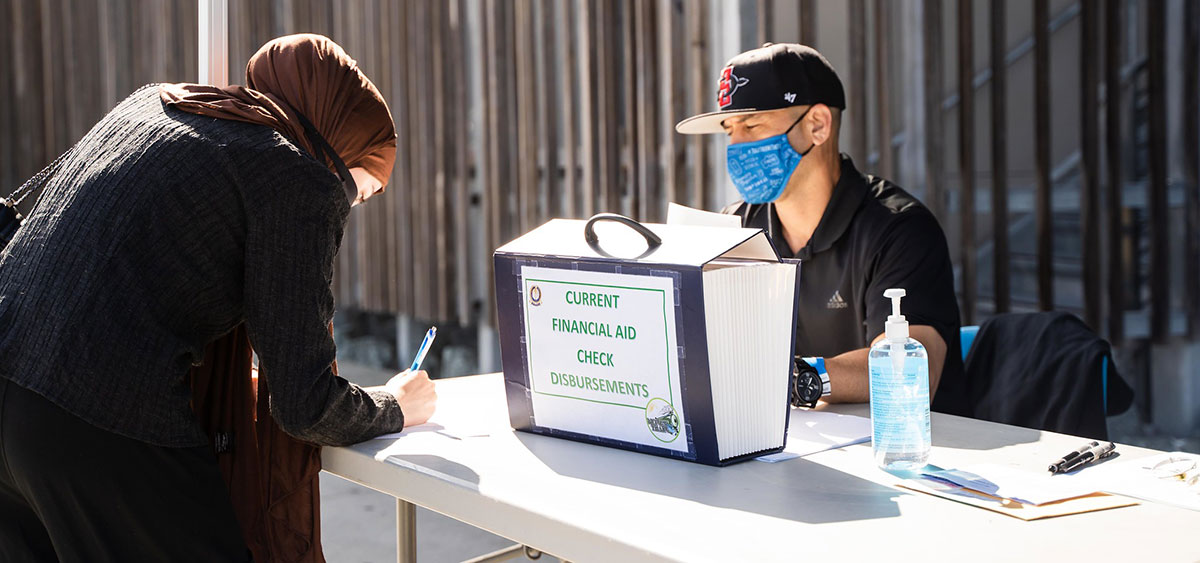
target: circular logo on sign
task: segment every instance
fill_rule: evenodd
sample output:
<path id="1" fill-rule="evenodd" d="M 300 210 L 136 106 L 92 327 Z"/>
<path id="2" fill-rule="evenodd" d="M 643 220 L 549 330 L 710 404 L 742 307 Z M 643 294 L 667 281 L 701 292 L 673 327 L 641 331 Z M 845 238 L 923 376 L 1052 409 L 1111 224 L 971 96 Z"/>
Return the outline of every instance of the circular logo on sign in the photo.
<path id="1" fill-rule="evenodd" d="M 680 432 L 679 418 L 673 406 L 665 400 L 660 398 L 654 398 L 647 404 L 645 412 L 646 423 L 652 435 L 659 440 L 666 443 L 673 442 L 678 436 Z"/>
<path id="2" fill-rule="evenodd" d="M 536 306 L 540 306 L 542 298 L 542 293 L 539 286 L 535 285 L 530 288 L 529 294 L 530 300 L 531 305 Z"/>

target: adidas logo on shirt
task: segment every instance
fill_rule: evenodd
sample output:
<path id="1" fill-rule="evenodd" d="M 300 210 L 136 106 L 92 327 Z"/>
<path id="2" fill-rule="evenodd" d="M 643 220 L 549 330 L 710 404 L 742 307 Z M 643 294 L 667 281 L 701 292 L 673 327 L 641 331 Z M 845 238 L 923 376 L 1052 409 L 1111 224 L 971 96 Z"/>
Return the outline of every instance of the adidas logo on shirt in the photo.
<path id="1" fill-rule="evenodd" d="M 848 307 L 847 302 L 841 297 L 840 290 L 835 292 L 826 305 L 827 309 L 843 309 Z"/>

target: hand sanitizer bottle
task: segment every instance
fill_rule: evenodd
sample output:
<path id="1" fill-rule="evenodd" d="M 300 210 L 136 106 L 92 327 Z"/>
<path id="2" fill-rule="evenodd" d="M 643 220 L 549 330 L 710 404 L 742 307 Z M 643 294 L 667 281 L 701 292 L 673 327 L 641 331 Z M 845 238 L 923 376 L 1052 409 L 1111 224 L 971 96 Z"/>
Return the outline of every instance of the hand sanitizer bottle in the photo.
<path id="1" fill-rule="evenodd" d="M 931 446 L 928 358 L 926 350 L 919 342 L 909 337 L 909 325 L 904 316 L 900 314 L 900 299 L 906 295 L 905 290 L 892 288 L 885 291 L 883 296 L 892 299 L 893 313 L 886 322 L 885 337 L 870 348 L 869 359 L 870 406 L 872 422 L 872 444 L 875 461 L 880 468 L 905 470 L 923 467 L 927 461 Z"/>

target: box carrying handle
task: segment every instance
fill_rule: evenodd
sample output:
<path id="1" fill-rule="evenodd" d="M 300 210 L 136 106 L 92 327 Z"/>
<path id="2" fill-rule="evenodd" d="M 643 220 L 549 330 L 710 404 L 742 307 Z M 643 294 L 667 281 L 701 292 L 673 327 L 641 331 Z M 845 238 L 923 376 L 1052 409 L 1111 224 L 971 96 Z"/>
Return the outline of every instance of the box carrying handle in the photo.
<path id="1" fill-rule="evenodd" d="M 598 254 L 608 258 L 617 258 L 601 248 L 598 237 L 594 229 L 594 224 L 599 221 L 612 221 L 626 225 L 643 236 L 646 240 L 648 247 L 644 253 L 632 259 L 639 259 L 647 256 L 655 251 L 662 243 L 662 239 L 648 228 L 636 220 L 614 213 L 598 213 L 590 218 L 586 224 L 584 230 L 585 239 L 590 248 Z"/>

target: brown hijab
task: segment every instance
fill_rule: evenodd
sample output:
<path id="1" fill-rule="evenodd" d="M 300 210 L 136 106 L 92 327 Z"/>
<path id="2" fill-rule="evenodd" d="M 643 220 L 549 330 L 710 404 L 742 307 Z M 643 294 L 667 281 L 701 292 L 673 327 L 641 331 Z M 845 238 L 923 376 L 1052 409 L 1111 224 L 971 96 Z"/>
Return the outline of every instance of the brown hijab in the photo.
<path id="1" fill-rule="evenodd" d="M 236 515 L 255 562 L 324 563 L 320 540 L 319 486 L 320 448 L 290 437 L 275 424 L 269 413 L 269 365 L 255 387 L 251 374 L 252 349 L 243 324 L 207 346 L 204 364 L 190 370 L 193 411 L 213 442 L 219 466 L 229 488 Z M 303 114 L 349 168 L 361 166 L 386 185 L 394 162 L 396 137 L 391 115 L 381 95 L 342 48 L 324 36 L 307 34 L 282 37 L 267 43 L 251 58 L 247 67 L 247 87 L 235 86 L 224 88 L 194 84 L 160 85 L 160 96 L 164 103 L 186 112 L 270 126 L 313 155 L 317 155 L 296 112 Z"/>
<path id="2" fill-rule="evenodd" d="M 324 36 L 312 34 L 297 34 L 274 39 L 263 46 L 250 58 L 246 71 L 246 86 L 217 87 L 206 85 L 181 83 L 160 86 L 160 98 L 168 105 L 190 113 L 265 125 L 275 129 L 312 155 L 318 154 L 309 142 L 297 112 L 304 115 L 350 168 L 362 167 L 386 186 L 394 164 L 396 145 L 396 132 L 388 106 L 376 87 L 359 69 L 356 62 L 336 43 Z"/>

